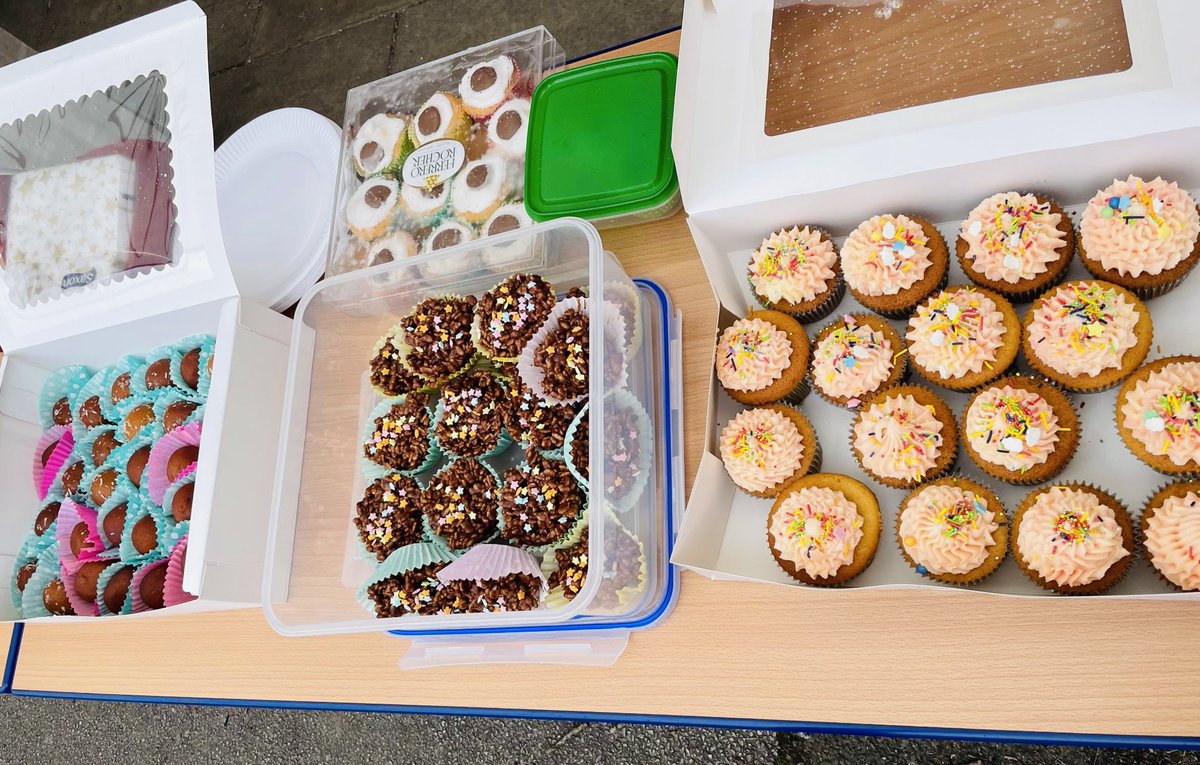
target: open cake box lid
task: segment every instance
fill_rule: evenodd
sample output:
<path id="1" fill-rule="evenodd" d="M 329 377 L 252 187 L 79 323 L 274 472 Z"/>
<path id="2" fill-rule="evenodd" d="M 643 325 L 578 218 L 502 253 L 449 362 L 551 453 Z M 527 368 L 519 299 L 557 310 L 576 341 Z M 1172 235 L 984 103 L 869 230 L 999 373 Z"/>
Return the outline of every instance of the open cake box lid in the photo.
<path id="1" fill-rule="evenodd" d="M 918 199 L 931 221 L 959 217 L 975 202 L 1001 189 L 1041 183 L 1043 191 L 1101 188 L 1112 180 L 1095 160 L 1099 152 L 1120 151 L 1125 164 L 1144 173 L 1169 172 L 1185 187 L 1200 185 L 1200 164 L 1186 163 L 1182 169 L 1196 177 L 1180 177 L 1172 158 L 1194 151 L 1200 131 L 1200 52 L 1192 32 L 1200 26 L 1200 3 L 1183 0 L 1075 0 L 1069 3 L 881 0 L 685 0 L 672 144 L 686 207 L 693 219 L 720 210 L 722 222 L 739 217 L 738 207 L 767 205 L 777 224 L 814 223 L 838 232 L 853 228 L 863 210 L 906 209 Z"/>
<path id="2" fill-rule="evenodd" d="M 0 243 L 4 268 L 0 275 L 0 346 L 9 352 L 76 334 L 238 294 L 223 247 L 216 201 L 205 14 L 190 0 L 0 69 Z"/>

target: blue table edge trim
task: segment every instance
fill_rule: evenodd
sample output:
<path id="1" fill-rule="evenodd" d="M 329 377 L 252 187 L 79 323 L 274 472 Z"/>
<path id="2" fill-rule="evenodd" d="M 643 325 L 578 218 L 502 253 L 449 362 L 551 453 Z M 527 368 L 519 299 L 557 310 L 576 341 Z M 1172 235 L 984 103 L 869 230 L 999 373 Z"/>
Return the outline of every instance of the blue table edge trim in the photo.
<path id="1" fill-rule="evenodd" d="M 8 652 L 2 677 L 0 677 L 0 694 L 9 694 L 12 690 L 12 685 L 17 663 L 24 625 L 19 623 L 13 625 Z"/>

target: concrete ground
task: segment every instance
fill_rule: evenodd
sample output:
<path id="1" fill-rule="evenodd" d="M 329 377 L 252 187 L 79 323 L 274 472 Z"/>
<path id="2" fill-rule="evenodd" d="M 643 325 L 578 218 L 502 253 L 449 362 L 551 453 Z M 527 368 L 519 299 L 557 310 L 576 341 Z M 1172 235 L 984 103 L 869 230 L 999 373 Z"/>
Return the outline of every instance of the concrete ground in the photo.
<path id="1" fill-rule="evenodd" d="M 597 724 L 113 704 L 4 697 L 0 699 L 0 764 L 63 761 L 168 763 L 196 762 L 484 763 L 524 765 L 694 762 L 715 765 L 782 765 L 892 763 L 896 765 L 1131 765 L 1145 763 L 1200 765 L 1200 754 L 1000 745 Z M 211 86 L 217 143 L 256 115 L 282 106 L 307 106 L 341 123 L 345 92 L 351 87 L 542 22 L 554 33 L 571 58 L 678 25 L 683 0 L 198 0 L 209 15 Z M 0 26 L 39 51 L 170 4 L 169 0 L 0 0 Z"/>

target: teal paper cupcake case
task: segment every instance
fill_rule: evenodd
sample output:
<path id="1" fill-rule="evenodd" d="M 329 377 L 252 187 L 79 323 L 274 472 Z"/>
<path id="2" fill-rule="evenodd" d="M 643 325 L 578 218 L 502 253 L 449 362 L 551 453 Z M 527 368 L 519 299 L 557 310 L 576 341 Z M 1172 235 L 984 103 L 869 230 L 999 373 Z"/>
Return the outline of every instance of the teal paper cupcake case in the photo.
<path id="1" fill-rule="evenodd" d="M 108 514 L 122 505 L 126 505 L 126 521 L 131 517 L 129 508 L 130 498 L 139 492 L 128 479 L 122 474 L 118 481 L 117 486 L 110 497 L 97 511 L 97 525 L 100 530 L 100 539 L 106 548 L 112 547 L 103 531 L 104 521 Z"/>
<path id="2" fill-rule="evenodd" d="M 174 483 L 170 484 L 164 494 L 161 506 L 164 516 L 176 525 L 182 524 L 186 524 L 190 518 L 182 521 L 175 521 L 173 509 L 173 503 L 177 492 L 185 486 L 194 485 L 196 478 L 196 473 L 192 471 L 179 476 Z M 374 555 L 370 557 L 374 561 Z"/>
<path id="3" fill-rule="evenodd" d="M 357 527 L 352 523 L 353 530 L 357 544 L 357 548 L 363 559 L 377 566 L 380 562 L 376 555 L 369 550 L 363 541 L 362 536 Z M 428 525 L 427 525 L 423 511 L 421 515 L 422 525 L 422 537 L 421 542 L 437 544 L 444 547 L 441 542 L 430 537 Z M 376 481 L 386 478 L 388 473 L 380 478 L 368 481 L 364 489 L 364 495 L 367 488 Z M 409 477 L 416 482 L 423 492 L 425 488 L 417 478 Z M 171 507 L 164 501 L 164 506 L 169 513 Z M 354 509 L 357 517 L 358 509 L 357 501 Z"/>
<path id="4" fill-rule="evenodd" d="M 153 406 L 155 418 L 155 424 L 160 432 L 164 433 L 168 432 L 164 419 L 167 409 L 173 404 L 180 402 L 186 402 L 196 405 L 196 409 L 179 425 L 172 429 L 186 426 L 196 422 L 203 422 L 206 405 L 202 397 L 197 394 L 190 393 L 180 389 L 171 389 L 162 393 L 154 402 Z"/>
<path id="5" fill-rule="evenodd" d="M 122 562 L 134 565 L 140 565 L 163 556 L 162 547 L 162 540 L 170 522 L 165 518 L 161 508 L 154 504 L 144 492 L 139 491 L 129 496 L 127 503 L 126 519 L 119 547 L 119 557 Z M 153 518 L 157 532 L 155 547 L 145 553 L 138 552 L 132 541 L 134 529 L 138 522 L 148 516 Z"/>
<path id="6" fill-rule="evenodd" d="M 455 558 L 446 548 L 433 543 L 423 542 L 399 548 L 388 556 L 384 561 L 377 566 L 369 579 L 361 585 L 356 593 L 356 598 L 361 606 L 370 613 L 375 614 L 375 603 L 366 595 L 370 586 L 394 576 L 435 564 L 446 565 L 452 562 Z"/>
<path id="7" fill-rule="evenodd" d="M 493 533 L 482 539 L 478 540 L 473 544 L 481 544 L 489 542 L 497 538 L 504 527 L 504 518 L 499 508 L 498 493 L 500 479 L 495 469 L 489 463 L 476 459 L 495 480 L 495 489 L 497 493 L 495 505 L 492 509 L 495 513 L 497 521 L 497 528 Z M 434 545 L 444 548 L 454 557 L 461 555 L 468 549 L 456 550 L 435 529 L 428 513 L 423 513 L 422 520 L 426 535 Z M 457 458 L 451 460 L 430 479 L 429 485 L 433 485 L 443 473 L 447 471 L 458 459 L 474 459 L 472 458 Z"/>
<path id="8" fill-rule="evenodd" d="M 27 535 L 27 541 L 44 540 L 39 546 L 44 547 L 54 542 L 57 525 L 57 519 L 39 536 L 35 535 L 33 529 L 36 524 L 36 518 L 47 505 L 54 503 L 59 503 L 61 513 L 61 506 L 65 499 L 62 493 L 56 487 L 39 503 L 37 511 L 34 516 L 34 520 L 30 523 Z"/>
<path id="9" fill-rule="evenodd" d="M 100 398 L 101 408 L 106 420 L 116 423 L 116 411 L 120 403 L 112 400 L 112 387 L 118 378 L 124 374 L 129 374 L 131 378 L 130 392 L 132 396 L 132 378 L 135 372 L 145 364 L 145 360 L 141 357 L 133 355 L 126 355 L 117 362 L 101 371 L 104 376 L 103 393 Z"/>
<path id="10" fill-rule="evenodd" d="M 215 356 L 215 345 L 214 348 L 207 350 L 202 349 L 200 360 L 200 378 L 197 393 L 206 398 L 207 398 L 210 392 L 212 379 L 212 373 L 210 367 L 213 365 Z"/>
<path id="11" fill-rule="evenodd" d="M 39 555 L 37 569 L 28 582 L 21 598 L 21 618 L 30 619 L 51 616 L 50 612 L 44 606 L 42 594 L 47 585 L 56 578 L 60 578 L 62 573 L 58 558 L 58 546 L 56 542 L 42 550 Z"/>
<path id="12" fill-rule="evenodd" d="M 564 440 L 563 459 L 569 471 L 576 479 L 585 492 L 589 489 L 590 484 L 588 478 L 576 464 L 572 448 L 576 433 L 580 427 L 587 427 L 589 405 L 585 404 L 581 409 L 568 427 Z M 590 455 L 585 454 L 581 455 L 585 461 L 590 460 Z"/>
<path id="13" fill-rule="evenodd" d="M 172 344 L 169 354 L 171 379 L 174 385 L 182 391 L 193 394 L 201 399 L 207 397 L 208 385 L 204 385 L 205 390 L 201 393 L 200 388 L 205 381 L 206 373 L 206 359 L 211 356 L 216 342 L 214 337 L 204 334 L 191 336 Z M 182 373 L 182 363 L 185 356 L 194 350 L 199 352 L 197 383 L 195 387 L 187 384 Z"/>
<path id="14" fill-rule="evenodd" d="M 76 451 L 82 459 L 89 472 L 100 465 L 93 460 L 93 446 L 98 438 L 105 433 L 111 433 L 115 438 L 117 428 L 113 425 L 106 424 L 87 430 L 83 430 L 75 441 L 75 447 Z M 120 448 L 119 446 L 109 453 L 109 458 Z"/>
<path id="15" fill-rule="evenodd" d="M 170 358 L 173 345 L 163 345 L 150 351 L 145 357 L 144 363 L 131 374 L 130 390 L 134 396 L 161 392 L 167 388 L 148 389 L 146 375 L 151 366 L 162 360 L 168 361 L 167 373 L 170 380 Z"/>
<path id="16" fill-rule="evenodd" d="M 17 582 L 18 573 L 27 563 L 37 561 L 46 549 L 56 544 L 53 537 L 34 537 L 30 535 L 22 545 L 15 559 L 13 568 L 10 575 L 10 593 L 13 606 L 19 613 L 23 611 L 22 602 L 23 592 L 18 589 Z"/>
<path id="17" fill-rule="evenodd" d="M 106 384 L 108 370 L 105 368 L 91 376 L 87 382 L 74 397 L 72 401 L 72 410 L 73 420 L 71 425 L 75 441 L 79 442 L 85 439 L 89 432 L 105 425 L 104 424 L 88 427 L 81 421 L 80 410 L 87 401 L 94 397 L 104 419 L 108 420 L 104 406 L 106 399 L 111 401 L 111 390 Z"/>
<path id="18" fill-rule="evenodd" d="M 124 443 L 134 439 L 126 438 L 125 420 L 131 411 L 141 406 L 146 405 L 150 406 L 152 413 L 157 400 L 163 395 L 161 391 L 156 392 L 135 394 L 119 404 L 116 410 L 117 417 L 114 421 L 117 439 Z M 153 420 L 139 431 L 134 437 L 149 435 L 156 438 L 161 435 L 161 429 L 157 420 Z"/>
<path id="19" fill-rule="evenodd" d="M 439 462 L 442 456 L 442 451 L 436 440 L 434 433 L 437 423 L 437 410 L 425 404 L 430 416 L 430 425 L 427 438 L 428 448 L 425 459 L 417 468 L 410 470 L 400 470 L 377 463 L 367 457 L 361 449 L 359 457 L 364 477 L 369 482 L 393 472 L 408 476 L 414 477 L 431 469 Z M 370 441 L 375 430 L 375 420 L 385 415 L 393 405 L 403 404 L 407 400 L 406 396 L 385 399 L 376 405 L 368 416 L 362 432 L 363 450 Z"/>
<path id="20" fill-rule="evenodd" d="M 96 602 L 98 614 L 102 617 L 129 614 L 133 612 L 132 583 L 129 589 L 120 610 L 116 613 L 109 610 L 104 600 L 103 594 L 112 578 L 129 565 L 119 560 L 117 565 L 109 566 L 100 573 L 97 585 L 97 598 Z"/>
<path id="21" fill-rule="evenodd" d="M 107 464 L 115 467 L 126 480 L 131 480 L 128 476 L 128 464 L 133 455 L 143 447 L 147 446 L 152 447 L 159 440 L 155 429 L 147 429 L 134 439 L 121 445 L 110 454 Z M 142 474 L 141 486 L 145 485 L 147 478 L 148 467 Z M 139 488 L 139 484 L 134 484 L 134 488 Z"/>
<path id="22" fill-rule="evenodd" d="M 435 439 L 442 453 L 453 458 L 466 457 L 488 458 L 500 455 L 512 445 L 513 440 L 505 428 L 500 429 L 495 447 L 479 455 L 460 454 L 450 448 L 450 444 L 444 442 L 435 435 Z M 443 422 L 446 416 L 444 399 L 439 399 L 434 411 L 434 418 L 435 428 L 431 428 L 431 434 L 435 429 L 437 424 Z M 495 416 L 500 417 L 499 412 Z"/>
<path id="23" fill-rule="evenodd" d="M 39 416 L 42 427 L 45 431 L 55 425 L 53 414 L 54 405 L 65 397 L 72 413 L 76 410 L 75 399 L 92 377 L 92 373 L 87 367 L 80 365 L 72 365 L 63 367 L 53 372 L 46 381 L 39 395 Z"/>

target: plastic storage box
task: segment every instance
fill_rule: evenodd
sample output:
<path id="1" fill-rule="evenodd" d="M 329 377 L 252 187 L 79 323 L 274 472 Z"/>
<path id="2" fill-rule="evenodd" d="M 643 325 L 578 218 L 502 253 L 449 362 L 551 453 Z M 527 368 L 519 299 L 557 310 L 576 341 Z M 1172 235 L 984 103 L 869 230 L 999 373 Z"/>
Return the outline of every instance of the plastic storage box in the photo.
<path id="1" fill-rule="evenodd" d="M 532 91 L 545 74 L 564 64 L 564 53 L 546 28 L 539 26 L 352 89 L 347 98 L 327 274 L 332 275 L 405 258 L 427 250 L 443 248 L 531 223 L 522 208 L 526 140 Z M 439 265 L 456 271 L 458 264 L 443 262 Z"/>
<path id="2" fill-rule="evenodd" d="M 153 123 L 138 136 L 169 147 L 169 184 L 173 200 L 167 261 L 126 270 L 124 258 L 112 258 L 107 273 L 98 267 L 90 284 L 42 292 L 32 301 L 15 298 L 8 282 L 0 293 L 0 343 L 5 351 L 0 367 L 0 482 L 4 487 L 0 521 L 0 619 L 16 618 L 9 592 L 17 549 L 33 522 L 38 504 L 28 469 L 41 433 L 37 399 L 50 372 L 69 363 L 98 368 L 196 333 L 216 337 L 213 372 L 196 475 L 184 589 L 199 599 L 170 609 L 114 618 L 142 618 L 193 611 L 256 605 L 281 414 L 291 321 L 265 308 L 239 298 L 224 252 L 216 207 L 204 13 L 190 1 L 0 69 L 0 132 L 9 136 L 0 174 L 8 184 L 20 171 L 43 168 L 45 181 L 60 167 L 70 168 L 97 152 L 133 161 L 139 154 L 112 153 L 112 146 L 124 147 L 133 125 Z M 81 208 L 100 200 L 100 221 L 111 200 L 119 212 L 121 204 L 87 179 L 73 192 Z M 10 139 L 17 123 L 40 126 L 35 136 L 22 135 L 23 149 Z M 131 213 L 116 212 L 118 225 L 137 227 L 140 194 Z M 110 233 L 92 252 L 121 255 Z M 14 227 L 10 206 L 0 204 L 0 222 L 7 222 L 10 246 Z M 158 195 L 166 193 L 163 182 L 136 181 Z M 47 617 L 52 623 L 79 621 L 83 618 Z M 120 238 L 136 236 L 122 228 Z"/>
<path id="3" fill-rule="evenodd" d="M 666 613 L 674 598 L 675 580 L 668 562 L 677 506 L 681 503 L 677 372 L 677 321 L 663 292 L 649 285 L 635 286 L 612 256 L 603 251 L 596 230 L 582 220 L 564 219 L 415 259 L 328 279 L 312 288 L 297 310 L 285 418 L 263 593 L 267 619 L 281 634 L 297 636 L 395 630 L 406 635 L 438 635 L 442 641 L 469 636 L 606 628 L 622 631 L 649 625 Z M 583 590 L 565 605 L 521 612 L 416 616 L 380 619 L 360 606 L 355 593 L 374 568 L 361 554 L 352 518 L 365 485 L 359 469 L 363 427 L 378 398 L 368 383 L 368 363 L 375 343 L 401 316 L 426 297 L 451 293 L 478 296 L 511 274 L 539 273 L 562 294 L 575 286 L 588 293 L 591 314 L 590 409 L 589 576 Z M 614 503 L 604 497 L 619 468 L 604 445 L 621 413 L 631 413 L 642 456 L 636 487 Z M 484 258 L 495 247 L 506 250 L 508 267 L 499 271 L 479 267 L 464 275 L 434 279 L 420 277 L 421 265 L 440 259 Z M 613 586 L 609 569 L 617 560 L 609 550 L 628 549 L 632 537 L 642 558 L 636 582 Z M 624 351 L 615 356 L 602 337 L 614 322 L 625 329 Z M 500 472 L 518 460 L 522 450 L 515 444 L 500 456 L 485 459 Z M 603 373 L 612 364 L 624 365 L 627 375 L 622 383 Z M 477 648 L 467 653 L 486 661 Z"/>
<path id="4" fill-rule="evenodd" d="M 601 229 L 649 222 L 675 214 L 683 206 L 671 148 L 671 142 L 677 58 L 667 53 L 649 53 L 596 63 L 551 75 L 535 90 L 529 134 L 529 153 L 525 177 L 527 210 L 533 219 L 543 221 L 570 215 L 585 218 Z"/>

